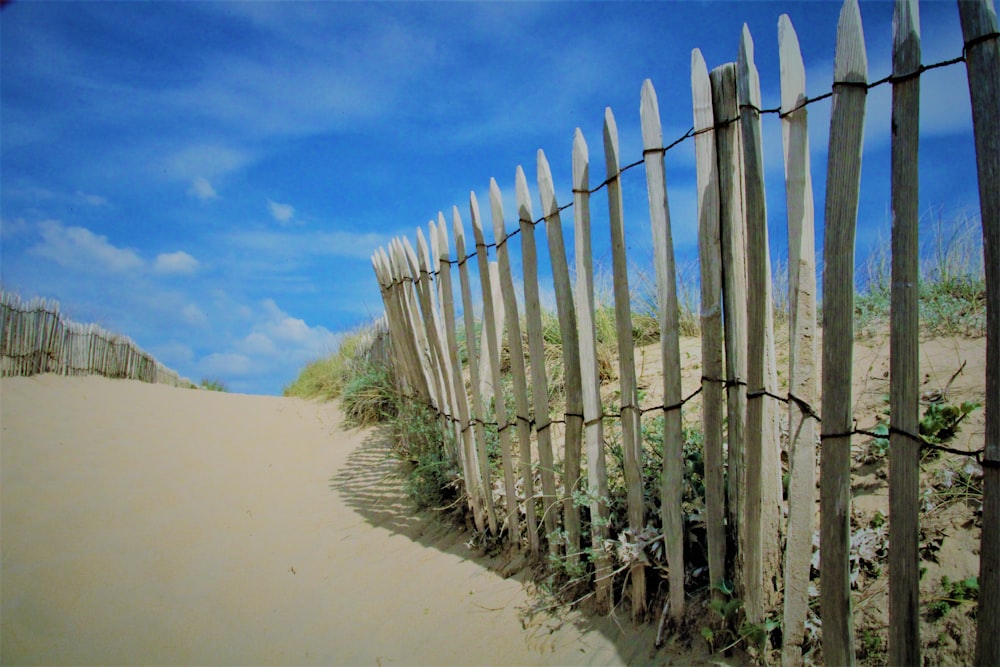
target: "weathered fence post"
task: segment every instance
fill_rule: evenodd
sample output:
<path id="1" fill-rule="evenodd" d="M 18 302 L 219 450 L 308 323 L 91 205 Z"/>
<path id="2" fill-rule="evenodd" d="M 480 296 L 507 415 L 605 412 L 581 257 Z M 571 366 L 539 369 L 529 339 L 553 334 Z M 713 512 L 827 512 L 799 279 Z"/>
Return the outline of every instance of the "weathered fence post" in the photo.
<path id="1" fill-rule="evenodd" d="M 519 313 L 509 257 L 508 246 L 509 237 L 505 231 L 501 192 L 494 178 L 490 181 L 490 201 L 499 266 L 500 284 L 509 343 L 510 367 L 515 404 L 516 427 L 519 445 L 519 462 L 524 495 L 529 547 L 532 552 L 538 552 L 540 547 L 537 524 L 530 442 L 531 424 L 529 416 L 529 404 L 523 343 L 519 318 Z"/>
<path id="2" fill-rule="evenodd" d="M 712 90 L 719 183 L 720 225 L 722 256 L 725 360 L 727 391 L 728 491 L 730 532 L 738 546 L 735 558 L 735 574 L 737 587 L 742 597 L 744 589 L 743 583 L 745 532 L 745 435 L 747 400 L 746 395 L 747 309 L 745 235 L 742 206 L 742 152 L 739 133 L 735 125 L 738 112 L 736 94 L 736 63 L 728 63 L 712 70 L 709 76 Z"/>
<path id="3" fill-rule="evenodd" d="M 577 562 L 580 549 L 580 513 L 574 497 L 580 482 L 583 415 L 580 356 L 577 321 L 560 218 L 550 168 L 544 154 L 540 149 L 537 154 L 537 169 L 539 193 L 546 229 L 556 300 L 563 354 L 566 401 L 565 415 L 564 478 L 564 522 L 568 540 L 567 561 L 572 564 Z"/>
<path id="4" fill-rule="evenodd" d="M 558 543 L 554 535 L 558 527 L 557 495 L 549 402 L 538 278 L 537 251 L 533 218 L 526 178 L 522 167 L 518 165 L 515 176 L 515 187 L 521 239 L 526 321 L 530 356 L 532 394 L 542 490 L 543 521 L 548 538 L 550 554 L 558 554 Z"/>
<path id="5" fill-rule="evenodd" d="M 700 51 L 695 48 L 692 52 L 691 67 L 699 220 L 699 251 L 701 278 L 702 394 L 707 539 L 710 581 L 714 597 L 721 596 L 719 586 L 726 578 L 725 488 L 724 477 L 724 389 L 722 295 L 722 257 L 720 229 L 719 173 L 717 161 L 711 86 L 706 64 Z"/>
<path id="6" fill-rule="evenodd" d="M 745 197 L 748 311 L 746 465 L 746 613 L 750 623 L 762 623 L 766 614 L 778 601 L 782 494 L 781 483 L 780 445 L 774 422 L 776 410 L 768 365 L 773 363 L 773 336 L 771 322 L 771 286 L 767 221 L 765 203 L 759 110 L 761 106 L 758 74 L 753 59 L 753 44 L 748 28 L 744 24 L 737 66 L 737 87 L 743 155 L 744 191 Z"/>
<path id="7" fill-rule="evenodd" d="M 481 503 L 482 491 L 477 469 L 475 444 L 470 423 L 468 399 L 457 346 L 453 291 L 451 276 L 451 265 L 449 259 L 449 245 L 444 213 L 439 213 L 439 219 L 435 247 L 440 262 L 439 281 L 441 288 L 441 301 L 444 312 L 448 352 L 452 373 L 455 402 L 458 414 L 458 437 L 461 441 L 461 458 L 469 504 L 477 530 L 481 532 L 485 529 L 485 522 Z"/>
<path id="8" fill-rule="evenodd" d="M 805 72 L 797 36 L 788 15 L 781 15 L 778 26 L 781 78 L 781 103 L 789 251 L 789 459 L 788 524 L 784 568 L 784 595 L 782 663 L 785 667 L 803 664 L 802 647 L 808 610 L 808 592 L 811 563 L 816 491 L 816 447 L 817 421 L 813 406 L 817 398 L 816 329 L 816 295 L 814 209 L 806 111 Z"/>
<path id="9" fill-rule="evenodd" d="M 500 441 L 506 500 L 506 516 L 505 521 L 508 531 L 508 539 L 515 546 L 520 546 L 520 533 L 516 487 L 513 467 L 508 415 L 501 381 L 500 362 L 500 342 L 497 335 L 492 284 L 487 257 L 487 249 L 481 221 L 478 202 L 473 191 L 470 195 L 470 209 L 477 252 L 483 300 L 483 334 L 487 342 L 486 346 L 490 368 L 493 379 L 494 408 L 498 426 L 498 433 Z"/>
<path id="10" fill-rule="evenodd" d="M 966 61 L 971 99 L 977 161 L 981 219 L 984 242 L 985 281 L 987 292 L 986 421 L 983 492 L 982 539 L 980 553 L 980 593 L 978 617 L 976 662 L 981 665 L 1000 664 L 1000 287 L 1000 188 L 1000 116 L 1000 46 L 997 16 L 992 0 L 962 1 L 958 3 L 963 35 L 966 45 Z"/>
<path id="11" fill-rule="evenodd" d="M 480 392 L 480 376 L 477 344 L 467 257 L 464 227 L 457 207 L 453 207 L 453 224 L 462 298 L 466 345 L 470 375 L 473 414 L 471 418 L 475 435 L 480 482 L 490 533 L 496 536 L 498 529 L 493 498 L 485 429 L 485 412 L 482 394 Z M 486 261 L 485 252 L 483 256 L 477 256 L 477 261 Z"/>
<path id="12" fill-rule="evenodd" d="M 917 75 L 921 62 L 919 18 L 917 0 L 896 0 L 893 24 L 893 77 L 905 77 L 893 82 L 892 116 L 891 191 L 892 209 L 890 371 L 889 530 L 889 664 L 920 665 L 919 533 L 920 479 L 919 407 L 919 239 L 918 160 L 920 79 Z"/>
<path id="13" fill-rule="evenodd" d="M 626 251 L 624 233 L 624 217 L 621 188 L 618 131 L 611 108 L 605 110 L 604 140 L 613 261 L 614 294 L 619 364 L 622 434 L 622 447 L 624 454 L 624 472 L 628 499 L 629 535 L 637 545 L 645 525 L 642 470 L 641 465 L 640 417 L 634 361 L 634 349 Z M 639 619 L 644 616 L 647 608 L 646 593 L 645 562 L 642 554 L 637 554 L 631 566 L 633 618 Z"/>
<path id="14" fill-rule="evenodd" d="M 581 131 L 577 128 L 574 135 L 572 158 L 574 205 L 574 230 L 576 266 L 576 309 L 578 313 L 583 407 L 588 479 L 588 496 L 591 513 L 591 535 L 595 566 L 596 605 L 598 613 L 605 614 L 610 608 L 612 595 L 610 559 L 604 545 L 608 537 L 608 485 L 603 434 L 603 411 L 600 394 L 600 381 L 596 353 L 596 336 L 589 196 L 589 159 L 588 150 Z"/>
<path id="15" fill-rule="evenodd" d="M 825 238 L 824 242 L 821 487 L 821 614 L 823 621 L 823 648 L 825 663 L 835 665 L 853 665 L 855 661 L 853 621 L 850 585 L 850 540 L 852 396 L 854 325 L 854 272 L 855 242 L 867 82 L 867 60 L 857 0 L 846 0 L 841 11 L 838 27 L 825 203 Z"/>
<path id="16" fill-rule="evenodd" d="M 669 595 L 671 616 L 675 622 L 682 619 L 685 608 L 684 582 L 685 578 L 684 553 L 685 532 L 682 508 L 684 471 L 679 338 L 679 317 L 677 300 L 676 273 L 666 183 L 661 122 L 656 94 L 651 81 L 647 79 L 642 86 L 640 111 L 656 280 L 662 364 L 663 399 L 664 403 L 663 416 L 664 421 L 662 451 L 661 513 L 670 588 Z"/>

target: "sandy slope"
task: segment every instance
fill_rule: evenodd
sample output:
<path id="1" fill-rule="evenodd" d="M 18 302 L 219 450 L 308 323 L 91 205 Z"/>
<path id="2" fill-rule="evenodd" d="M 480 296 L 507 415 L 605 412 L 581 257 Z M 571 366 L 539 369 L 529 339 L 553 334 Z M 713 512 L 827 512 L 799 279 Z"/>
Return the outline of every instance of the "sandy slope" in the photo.
<path id="1" fill-rule="evenodd" d="M 360 664 L 610 664 L 648 658 L 649 637 L 622 637 L 611 621 L 570 616 L 565 623 L 531 621 L 523 628 L 521 611 L 530 601 L 519 581 L 502 578 L 475 562 L 459 538 L 410 513 L 390 478 L 394 469 L 369 433 L 343 430 L 337 408 L 293 399 L 231 395 L 104 379 L 45 376 L 2 380 L 2 644 L 2 664 Z"/>

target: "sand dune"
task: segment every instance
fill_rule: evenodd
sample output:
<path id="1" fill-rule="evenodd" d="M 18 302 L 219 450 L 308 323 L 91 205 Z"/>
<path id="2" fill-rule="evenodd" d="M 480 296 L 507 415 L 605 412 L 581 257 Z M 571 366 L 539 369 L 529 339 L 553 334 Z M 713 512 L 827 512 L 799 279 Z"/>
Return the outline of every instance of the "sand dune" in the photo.
<path id="1" fill-rule="evenodd" d="M 369 431 L 344 430 L 337 407 L 283 398 L 230 395 L 90 377 L 50 377 L 6 378 L 2 381 L 2 498 L 2 639 L 0 661 L 4 664 L 350 664 L 365 665 L 450 664 L 612 664 L 648 660 L 649 629 L 620 631 L 611 620 L 578 617 L 526 621 L 521 612 L 531 601 L 520 581 L 500 577 L 476 561 L 461 537 L 411 513 L 392 478 L 395 468 Z"/>

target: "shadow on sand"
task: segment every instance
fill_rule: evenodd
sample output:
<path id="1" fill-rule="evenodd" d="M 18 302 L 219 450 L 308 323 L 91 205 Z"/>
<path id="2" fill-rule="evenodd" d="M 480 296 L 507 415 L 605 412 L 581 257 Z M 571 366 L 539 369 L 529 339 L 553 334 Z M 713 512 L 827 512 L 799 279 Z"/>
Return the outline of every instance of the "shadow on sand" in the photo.
<path id="1" fill-rule="evenodd" d="M 348 457 L 346 462 L 329 480 L 330 488 L 338 493 L 346 504 L 370 524 L 403 535 L 420 544 L 477 564 L 507 578 L 514 578 L 529 587 L 531 602 L 517 610 L 527 633 L 537 635 L 553 633 L 567 623 L 573 623 L 582 633 L 599 632 L 614 643 L 622 661 L 630 665 L 721 664 L 702 653 L 667 637 L 664 648 L 654 649 L 656 629 L 655 622 L 637 626 L 628 619 L 627 612 L 619 608 L 606 617 L 573 612 L 564 604 L 556 604 L 551 595 L 543 595 L 539 587 L 534 584 L 523 556 L 509 551 L 491 557 L 470 548 L 471 532 L 431 512 L 417 510 L 404 491 L 405 464 L 391 456 L 389 430 L 377 427 Z"/>

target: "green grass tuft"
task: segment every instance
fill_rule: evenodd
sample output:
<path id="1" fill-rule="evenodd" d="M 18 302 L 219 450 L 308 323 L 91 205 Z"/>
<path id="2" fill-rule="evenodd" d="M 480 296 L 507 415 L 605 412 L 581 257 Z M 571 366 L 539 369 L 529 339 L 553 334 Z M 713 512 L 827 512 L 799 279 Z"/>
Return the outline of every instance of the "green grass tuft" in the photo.
<path id="1" fill-rule="evenodd" d="M 213 379 L 203 378 L 200 383 L 200 387 L 207 390 L 221 392 L 229 392 L 228 386 L 226 385 L 224 381 L 217 379 Z"/>

